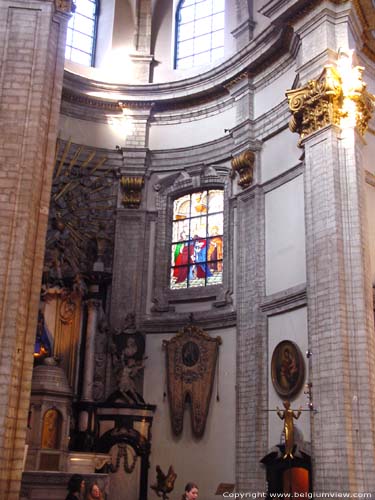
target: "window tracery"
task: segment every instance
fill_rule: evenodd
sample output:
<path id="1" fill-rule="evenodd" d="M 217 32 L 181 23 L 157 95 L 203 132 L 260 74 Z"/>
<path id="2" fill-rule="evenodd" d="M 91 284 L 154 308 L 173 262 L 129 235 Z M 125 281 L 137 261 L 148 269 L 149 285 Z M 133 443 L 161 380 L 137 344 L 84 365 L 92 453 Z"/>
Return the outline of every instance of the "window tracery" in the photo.
<path id="1" fill-rule="evenodd" d="M 174 200 L 173 207 L 173 221 L 171 257 L 170 289 L 200 287 L 222 283 L 223 263 L 223 190 L 217 189 L 210 189 L 187 194 Z"/>
<path id="2" fill-rule="evenodd" d="M 225 0 L 181 0 L 178 6 L 176 14 L 176 36 L 175 67 L 178 69 L 184 69 L 209 64 L 224 56 L 224 24 Z"/>

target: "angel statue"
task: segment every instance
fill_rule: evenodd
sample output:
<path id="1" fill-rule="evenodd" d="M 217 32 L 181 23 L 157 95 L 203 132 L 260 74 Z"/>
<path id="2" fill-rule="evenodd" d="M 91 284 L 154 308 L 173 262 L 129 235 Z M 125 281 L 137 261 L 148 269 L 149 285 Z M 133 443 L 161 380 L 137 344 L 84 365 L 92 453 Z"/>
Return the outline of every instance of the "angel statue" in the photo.
<path id="1" fill-rule="evenodd" d="M 156 493 L 158 497 L 162 497 L 165 500 L 169 498 L 167 494 L 173 490 L 175 481 L 177 476 L 173 469 L 172 465 L 169 467 L 167 475 L 165 475 L 158 464 L 156 467 L 157 476 L 157 480 L 156 484 L 150 486 Z"/>
<path id="2" fill-rule="evenodd" d="M 290 407 L 290 403 L 287 399 L 283 403 L 285 410 L 281 411 L 278 406 L 276 407 L 278 417 L 284 421 L 285 448 L 285 453 L 283 459 L 289 458 L 293 460 L 294 436 L 294 419 L 298 419 L 300 417 L 302 408 L 299 408 L 296 414 Z"/>

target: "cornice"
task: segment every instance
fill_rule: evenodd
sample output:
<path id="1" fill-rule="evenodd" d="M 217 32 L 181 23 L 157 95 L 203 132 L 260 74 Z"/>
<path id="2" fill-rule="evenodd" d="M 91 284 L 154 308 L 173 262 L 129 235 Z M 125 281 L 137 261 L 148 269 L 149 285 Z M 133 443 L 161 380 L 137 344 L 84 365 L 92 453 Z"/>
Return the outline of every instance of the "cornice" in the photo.
<path id="1" fill-rule="evenodd" d="M 220 98 L 227 94 L 232 86 L 236 84 L 239 78 L 250 78 L 274 63 L 279 58 L 288 51 L 292 36 L 291 30 L 286 26 L 270 26 L 239 52 L 218 66 L 200 75 L 185 79 L 172 82 L 156 84 L 152 83 L 139 85 L 115 84 L 102 82 L 75 74 L 66 70 L 64 76 L 64 86 L 63 99 L 84 106 L 99 108 L 104 111 L 117 109 L 117 102 L 121 101 L 128 106 L 137 102 L 153 103 L 155 111 L 161 111 L 198 105 L 205 102 Z"/>

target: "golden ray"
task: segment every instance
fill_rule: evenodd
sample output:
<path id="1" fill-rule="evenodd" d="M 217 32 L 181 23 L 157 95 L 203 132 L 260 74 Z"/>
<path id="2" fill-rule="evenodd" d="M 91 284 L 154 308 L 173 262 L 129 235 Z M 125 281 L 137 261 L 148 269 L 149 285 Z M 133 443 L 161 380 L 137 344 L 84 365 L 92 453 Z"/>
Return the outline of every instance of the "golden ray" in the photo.
<path id="1" fill-rule="evenodd" d="M 80 168 L 82 170 L 86 168 L 86 167 L 91 161 L 95 156 L 96 155 L 96 151 L 92 151 L 89 155 L 87 159 L 83 162 Z"/>
<path id="2" fill-rule="evenodd" d="M 69 139 L 65 146 L 62 157 L 61 156 L 60 162 L 58 168 L 56 172 L 55 178 L 59 177 L 60 173 L 65 161 L 67 155 L 70 149 L 72 142 L 71 138 L 69 138 Z"/>
<path id="3" fill-rule="evenodd" d="M 99 168 L 104 164 L 107 159 L 106 157 L 105 157 L 101 159 L 93 169 L 90 173 L 92 174 Z"/>
<path id="4" fill-rule="evenodd" d="M 76 152 L 71 160 L 67 169 L 67 174 L 71 174 L 70 173 L 74 165 L 78 159 L 79 156 L 84 149 L 83 145 L 82 147 L 81 145 Z"/>

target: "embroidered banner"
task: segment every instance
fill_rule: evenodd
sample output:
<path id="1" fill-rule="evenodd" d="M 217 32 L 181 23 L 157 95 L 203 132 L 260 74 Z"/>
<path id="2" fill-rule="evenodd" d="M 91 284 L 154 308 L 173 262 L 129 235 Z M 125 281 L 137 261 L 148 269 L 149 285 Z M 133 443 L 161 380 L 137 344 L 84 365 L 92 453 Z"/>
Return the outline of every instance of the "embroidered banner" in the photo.
<path id="1" fill-rule="evenodd" d="M 215 375 L 215 370 L 221 341 L 220 337 L 212 338 L 202 330 L 194 326 L 187 326 L 169 341 L 162 341 L 166 351 L 168 395 L 170 408 L 172 428 L 175 435 L 180 435 L 183 428 L 183 418 L 185 402 L 189 402 L 191 409 L 191 418 L 193 434 L 197 437 L 201 437 L 204 432 L 212 391 Z"/>

